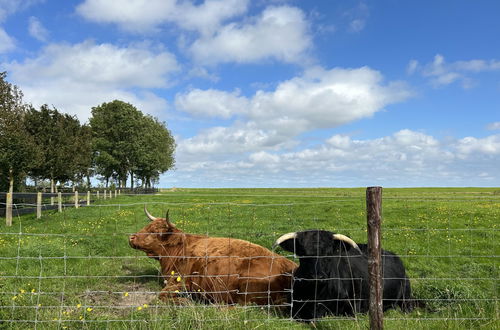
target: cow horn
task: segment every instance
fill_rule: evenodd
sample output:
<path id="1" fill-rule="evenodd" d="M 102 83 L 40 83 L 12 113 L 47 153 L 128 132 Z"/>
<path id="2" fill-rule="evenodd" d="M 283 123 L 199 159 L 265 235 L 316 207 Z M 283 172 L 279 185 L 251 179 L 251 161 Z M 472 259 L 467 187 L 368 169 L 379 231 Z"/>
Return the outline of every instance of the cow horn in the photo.
<path id="1" fill-rule="evenodd" d="M 168 227 L 173 228 L 175 228 L 175 225 L 170 221 L 169 216 L 169 210 L 167 210 L 166 217 L 165 219 L 168 226 Z"/>
<path id="2" fill-rule="evenodd" d="M 274 246 L 278 246 L 279 245 L 285 241 L 291 239 L 295 239 L 297 237 L 297 233 L 295 232 L 291 233 L 289 233 L 285 234 L 278 238 L 274 244 Z"/>
<path id="3" fill-rule="evenodd" d="M 361 251 L 358 245 L 350 238 L 344 235 L 340 234 L 333 234 L 333 237 L 334 239 L 342 241 L 350 245 L 356 249 L 360 252 L 362 252 Z"/>
<path id="4" fill-rule="evenodd" d="M 155 217 L 150 214 L 147 210 L 146 205 L 144 207 L 144 211 L 147 216 L 150 220 L 150 221 L 154 221 L 159 219 Z"/>

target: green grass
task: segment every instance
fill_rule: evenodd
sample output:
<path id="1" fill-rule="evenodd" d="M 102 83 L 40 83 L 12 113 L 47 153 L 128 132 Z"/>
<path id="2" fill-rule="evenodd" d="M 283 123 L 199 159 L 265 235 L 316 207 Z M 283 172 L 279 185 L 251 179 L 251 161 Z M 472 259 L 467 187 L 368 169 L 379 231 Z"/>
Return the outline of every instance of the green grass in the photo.
<path id="1" fill-rule="evenodd" d="M 146 202 L 152 215 L 161 216 L 170 208 L 171 219 L 186 232 L 245 239 L 270 248 L 276 238 L 287 232 L 316 228 L 330 230 L 348 235 L 358 242 L 366 242 L 365 189 L 178 189 L 153 196 L 122 196 L 81 209 L 67 209 L 62 213 L 47 211 L 40 220 L 31 215 L 14 218 L 12 228 L 0 223 L 0 327 L 19 329 L 28 328 L 55 329 L 73 328 L 98 329 L 107 328 L 158 329 L 168 328 L 197 329 L 201 327 L 220 329 L 276 328 L 305 329 L 310 326 L 286 319 L 275 310 L 254 306 L 244 308 L 206 305 L 191 302 L 181 306 L 173 306 L 158 300 L 156 296 L 161 287 L 157 262 L 128 246 L 128 235 L 141 229 L 147 223 L 142 209 Z M 500 327 L 499 282 L 500 226 L 500 190 L 496 188 L 422 188 L 418 189 L 383 189 L 383 247 L 401 255 L 411 279 L 415 297 L 428 301 L 428 309 L 405 314 L 396 309 L 385 313 L 386 329 L 444 329 L 495 329 Z M 317 322 L 317 328 L 333 328 L 364 329 L 368 327 L 367 315 L 360 314 L 354 318 L 338 317 L 327 318 Z"/>

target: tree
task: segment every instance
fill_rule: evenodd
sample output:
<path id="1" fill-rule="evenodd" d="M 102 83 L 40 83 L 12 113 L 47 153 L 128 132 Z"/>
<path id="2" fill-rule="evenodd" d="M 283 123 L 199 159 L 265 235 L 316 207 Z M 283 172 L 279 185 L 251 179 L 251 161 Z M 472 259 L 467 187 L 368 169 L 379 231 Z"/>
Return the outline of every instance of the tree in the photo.
<path id="1" fill-rule="evenodd" d="M 137 158 L 137 161 L 135 173 L 141 180 L 144 187 L 151 187 L 151 183 L 159 178 L 159 175 L 174 167 L 175 164 L 174 153 L 176 145 L 174 138 L 164 123 L 160 122 L 155 118 L 150 116 L 144 116 L 143 123 L 141 130 L 140 141 L 141 151 Z"/>
<path id="2" fill-rule="evenodd" d="M 39 112 L 32 107 L 27 113 L 26 118 L 26 125 L 29 132 L 35 139 L 39 150 L 41 151 L 43 160 L 39 165 L 31 169 L 30 174 L 33 178 L 50 180 L 51 184 L 51 192 L 54 192 L 54 187 L 56 182 L 64 183 L 68 181 L 82 181 L 83 177 L 88 171 L 91 165 L 91 147 L 90 128 L 87 126 L 82 126 L 76 117 L 61 113 L 55 108 L 51 109 L 46 105 L 42 105 Z"/>
<path id="3" fill-rule="evenodd" d="M 40 153 L 33 138 L 26 129 L 25 123 L 26 107 L 22 100 L 23 95 L 17 86 L 8 83 L 5 79 L 7 75 L 5 71 L 0 74 L 0 171 L 1 175 L 0 180 L 3 187 L 8 188 L 9 192 L 13 192 L 14 186 L 19 184 L 29 170 L 38 165 L 41 160 Z"/>
<path id="4" fill-rule="evenodd" d="M 133 174 L 138 153 L 141 124 L 143 116 L 133 105 L 117 100 L 108 103 L 104 103 L 99 106 L 92 108 L 92 116 L 90 119 L 90 125 L 92 129 L 93 142 L 92 143 L 96 172 L 104 177 L 107 188 L 110 178 L 115 177 L 118 181 L 120 187 L 125 186 L 129 173 Z M 133 179 L 131 185 L 133 188 Z"/>

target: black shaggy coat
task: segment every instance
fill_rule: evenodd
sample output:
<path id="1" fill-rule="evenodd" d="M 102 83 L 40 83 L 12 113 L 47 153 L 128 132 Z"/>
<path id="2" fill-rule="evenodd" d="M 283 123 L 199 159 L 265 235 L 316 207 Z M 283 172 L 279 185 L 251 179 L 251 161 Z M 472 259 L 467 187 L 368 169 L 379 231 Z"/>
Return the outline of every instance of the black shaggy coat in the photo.
<path id="1" fill-rule="evenodd" d="M 356 247 L 341 240 L 333 239 L 333 232 L 318 230 L 310 230 L 296 233 L 295 238 L 282 241 L 279 245 L 286 250 L 295 253 L 300 261 L 300 266 L 295 270 L 294 275 L 293 289 L 290 298 L 291 310 L 293 318 L 307 321 L 325 316 L 329 314 L 342 315 L 352 315 L 357 312 L 367 312 L 369 307 L 369 276 L 368 271 L 367 244 L 360 244 Z M 409 311 L 413 308 L 410 302 L 411 296 L 410 282 L 406 275 L 404 266 L 400 258 L 392 252 L 382 250 L 383 286 L 383 310 L 398 306 L 404 311 Z"/>

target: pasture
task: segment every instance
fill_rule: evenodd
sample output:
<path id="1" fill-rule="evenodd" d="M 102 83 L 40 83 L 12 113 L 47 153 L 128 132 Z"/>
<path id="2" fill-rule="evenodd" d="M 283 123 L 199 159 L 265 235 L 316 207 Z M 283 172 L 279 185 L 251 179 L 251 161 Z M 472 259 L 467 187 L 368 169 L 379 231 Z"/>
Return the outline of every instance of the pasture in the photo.
<path id="1" fill-rule="evenodd" d="M 154 216 L 163 216 L 169 208 L 171 220 L 184 232 L 243 239 L 271 248 L 276 238 L 287 232 L 318 228 L 348 235 L 357 242 L 366 242 L 365 188 L 361 189 L 186 189 L 168 190 L 156 195 L 125 195 L 80 209 L 68 209 L 61 213 L 47 210 L 38 221 L 33 214 L 14 218 L 12 228 L 0 223 L 0 328 L 72 329 L 76 328 L 93 329 L 227 328 L 236 329 L 260 328 L 307 329 L 308 325 L 290 320 L 275 309 L 258 306 L 217 306 L 192 302 L 177 306 L 157 300 L 158 292 L 162 287 L 158 262 L 129 247 L 128 236 L 140 230 L 147 222 L 143 209 L 145 203 Z M 430 329 L 494 329 L 500 326 L 499 282 L 500 228 L 500 193 L 498 188 L 422 188 L 418 189 L 383 189 L 383 203 L 382 247 L 400 255 L 410 278 L 415 297 L 425 301 L 428 309 L 419 309 L 407 314 L 394 310 L 386 312 L 384 321 L 386 329 L 421 328 Z M 317 322 L 317 328 L 365 329 L 368 325 L 368 315 L 360 314 L 353 317 L 328 317 Z M 288 255 L 282 249 L 276 249 L 279 254 Z"/>

